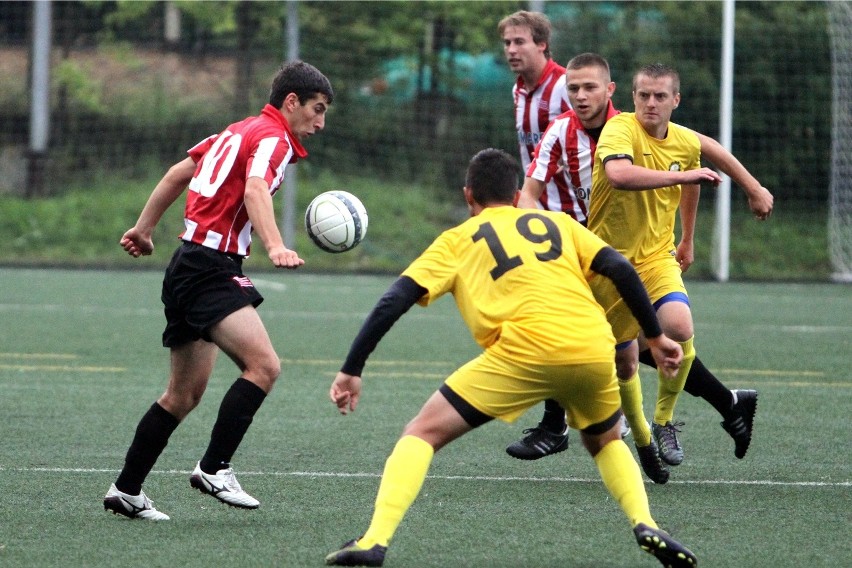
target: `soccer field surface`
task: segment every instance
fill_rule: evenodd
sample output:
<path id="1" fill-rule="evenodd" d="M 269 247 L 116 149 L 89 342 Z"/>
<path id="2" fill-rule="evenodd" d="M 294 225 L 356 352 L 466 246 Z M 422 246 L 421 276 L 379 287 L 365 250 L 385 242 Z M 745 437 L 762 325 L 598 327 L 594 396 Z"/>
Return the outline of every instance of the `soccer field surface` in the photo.
<path id="1" fill-rule="evenodd" d="M 175 433 L 145 485 L 146 494 L 173 520 L 161 523 L 133 521 L 104 512 L 101 499 L 119 471 L 138 420 L 165 387 L 169 353 L 159 344 L 164 320 L 159 299 L 161 272 L 0 269 L 0 567 L 97 567 L 322 566 L 324 555 L 366 530 L 383 464 L 403 427 L 448 374 L 479 352 L 448 297 L 427 308 L 415 307 L 396 324 L 367 363 L 361 405 L 353 415 L 341 417 L 328 399 L 328 387 L 361 323 L 394 277 L 247 271 L 267 300 L 259 309 L 283 363 L 283 375 L 261 409 L 235 457 L 233 467 L 243 487 L 262 502 L 258 511 L 233 510 L 189 487 L 189 473 L 205 449 L 221 397 L 237 376 L 235 364 L 221 355 L 203 401 Z M 711 406 L 684 393 L 675 416 L 686 423 L 681 437 L 686 457 L 665 486 L 645 484 L 656 520 L 696 553 L 703 568 L 852 566 L 852 437 L 848 423 L 852 407 L 852 285 L 688 282 L 696 326 L 696 352 L 729 387 L 760 390 L 753 442 L 745 460 L 735 460 L 732 443 Z M 648 567 L 660 565 L 636 546 L 628 523 L 606 492 L 575 431 L 567 452 L 534 462 L 513 461 L 503 449 L 540 418 L 540 405 L 512 425 L 494 421 L 437 453 L 420 496 L 400 526 L 386 558 L 385 567 Z M 656 390 L 656 375 L 642 369 L 647 416 Z"/>

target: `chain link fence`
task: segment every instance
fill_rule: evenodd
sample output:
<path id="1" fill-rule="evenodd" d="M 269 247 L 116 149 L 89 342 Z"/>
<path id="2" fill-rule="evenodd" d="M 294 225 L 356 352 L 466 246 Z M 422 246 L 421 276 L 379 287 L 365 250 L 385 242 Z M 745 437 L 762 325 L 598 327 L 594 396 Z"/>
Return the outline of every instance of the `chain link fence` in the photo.
<path id="1" fill-rule="evenodd" d="M 190 145 L 233 120 L 256 113 L 265 102 L 269 80 L 285 57 L 287 41 L 287 2 L 53 2 L 49 140 L 44 188 L 27 188 L 33 2 L 3 2 L 0 7 L 0 68 L 5 79 L 0 86 L 0 192 L 58 193 L 71 181 L 102 175 L 150 176 L 181 157 Z M 468 156 L 485 146 L 515 149 L 510 91 L 514 79 L 504 63 L 496 24 L 502 16 L 529 5 L 524 2 L 297 2 L 299 56 L 326 71 L 338 91 L 326 134 L 311 141 L 311 167 L 331 166 L 350 175 L 379 176 L 457 188 Z M 832 74 L 826 5 L 819 2 L 738 2 L 736 20 L 733 151 L 778 198 L 826 204 L 830 177 Z M 630 110 L 629 86 L 633 69 L 652 60 L 672 63 L 681 72 L 683 100 L 674 120 L 714 136 L 718 131 L 721 2 L 542 2 L 555 28 L 551 51 L 561 64 L 580 51 L 596 51 L 609 58 L 618 87 L 615 98 L 618 107 Z"/>

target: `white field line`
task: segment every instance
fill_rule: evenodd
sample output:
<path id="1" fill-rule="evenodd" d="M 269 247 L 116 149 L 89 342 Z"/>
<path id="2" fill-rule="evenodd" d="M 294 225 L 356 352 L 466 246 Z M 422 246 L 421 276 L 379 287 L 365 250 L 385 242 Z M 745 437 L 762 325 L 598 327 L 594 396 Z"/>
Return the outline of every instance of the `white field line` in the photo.
<path id="1" fill-rule="evenodd" d="M 787 481 L 765 480 L 719 480 L 705 479 L 703 480 L 670 480 L 668 484 L 700 485 L 782 486 L 795 487 L 852 487 L 852 481 Z M 599 478 L 558 477 L 496 476 L 438 475 L 427 475 L 428 479 L 452 481 L 525 482 L 602 483 Z M 304 477 L 311 478 L 380 478 L 380 473 L 303 471 L 285 472 L 239 471 L 240 476 Z M 118 474 L 120 470 L 91 468 L 49 468 L 45 467 L 23 468 L 0 466 L 0 471 L 26 473 L 95 474 L 103 473 Z M 192 472 L 188 470 L 153 470 L 151 474 L 162 475 L 173 475 L 188 476 Z"/>

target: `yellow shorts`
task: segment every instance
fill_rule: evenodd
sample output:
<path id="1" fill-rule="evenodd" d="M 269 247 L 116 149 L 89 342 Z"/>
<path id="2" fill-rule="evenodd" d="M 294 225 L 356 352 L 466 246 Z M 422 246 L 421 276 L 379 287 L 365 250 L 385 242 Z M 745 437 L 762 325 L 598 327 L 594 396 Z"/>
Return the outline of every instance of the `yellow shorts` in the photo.
<path id="1" fill-rule="evenodd" d="M 611 326 L 617 345 L 636 339 L 641 331 L 638 323 L 616 289 L 611 280 L 597 274 L 592 280 L 590 284 L 595 297 L 605 310 L 607 319 Z M 652 303 L 673 292 L 686 293 L 680 268 L 674 256 L 664 253 L 646 261 L 642 265 L 634 267 L 643 283 Z"/>
<path id="2" fill-rule="evenodd" d="M 493 355 L 487 351 L 454 372 L 445 382 L 462 399 L 483 414 L 508 422 L 513 422 L 531 407 L 546 399 L 555 399 L 566 409 L 569 426 L 580 430 L 605 421 L 616 413 L 621 406 L 613 359 L 605 362 L 564 365 L 554 365 L 515 363 Z"/>

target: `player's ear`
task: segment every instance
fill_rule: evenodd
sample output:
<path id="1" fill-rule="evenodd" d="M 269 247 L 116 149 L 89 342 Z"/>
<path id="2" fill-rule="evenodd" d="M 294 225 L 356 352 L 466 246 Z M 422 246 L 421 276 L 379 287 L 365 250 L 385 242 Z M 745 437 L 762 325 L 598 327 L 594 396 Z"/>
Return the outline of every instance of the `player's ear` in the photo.
<path id="1" fill-rule="evenodd" d="M 292 112 L 300 103 L 298 96 L 294 93 L 288 93 L 283 102 L 281 110 L 288 112 Z"/>
<path id="2" fill-rule="evenodd" d="M 473 197 L 472 191 L 469 187 L 465 186 L 463 188 L 463 193 L 465 200 L 468 205 L 468 206 L 472 206 L 475 202 L 474 198 Z"/>
<path id="3" fill-rule="evenodd" d="M 519 189 L 515 191 L 515 194 L 513 200 L 513 207 L 517 207 L 521 194 L 521 190 Z"/>

